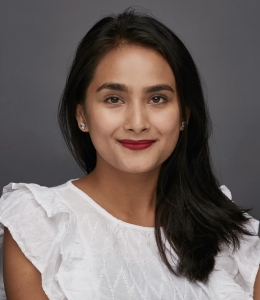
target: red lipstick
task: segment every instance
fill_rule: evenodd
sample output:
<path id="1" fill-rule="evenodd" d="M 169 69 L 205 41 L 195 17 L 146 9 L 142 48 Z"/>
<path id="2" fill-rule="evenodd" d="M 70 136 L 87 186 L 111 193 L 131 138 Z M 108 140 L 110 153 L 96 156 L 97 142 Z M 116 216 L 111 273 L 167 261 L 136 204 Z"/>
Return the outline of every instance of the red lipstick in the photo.
<path id="1" fill-rule="evenodd" d="M 119 140 L 119 141 L 123 147 L 133 150 L 142 150 L 147 148 L 151 146 L 155 141 L 156 140 L 131 140 L 125 139 L 123 140 Z"/>

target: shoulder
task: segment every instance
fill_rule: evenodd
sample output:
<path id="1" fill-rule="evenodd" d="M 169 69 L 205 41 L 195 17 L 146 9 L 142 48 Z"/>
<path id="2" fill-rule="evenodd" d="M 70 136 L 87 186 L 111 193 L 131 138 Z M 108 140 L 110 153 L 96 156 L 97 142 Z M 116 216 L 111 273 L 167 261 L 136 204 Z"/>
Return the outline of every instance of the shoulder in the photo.
<path id="1" fill-rule="evenodd" d="M 45 292 L 51 299 L 54 295 L 63 299 L 64 295 L 62 285 L 64 287 L 62 271 L 65 267 L 75 259 L 79 259 L 85 256 L 83 243 L 78 229 L 76 217 L 72 209 L 66 205 L 65 196 L 70 191 L 65 184 L 55 187 L 50 188 L 36 184 L 18 183 L 11 183 L 4 187 L 2 196 L 0 200 L 0 216 L 1 234 L 3 234 L 3 228 L 7 227 L 19 247 L 24 254 L 40 272 L 42 277 L 42 284 Z"/>
<path id="2" fill-rule="evenodd" d="M 224 185 L 222 185 L 219 187 L 223 194 L 231 200 L 232 200 L 232 196 L 231 191 Z"/>
<path id="3" fill-rule="evenodd" d="M 214 270 L 210 277 L 209 284 L 219 298 L 240 300 L 253 299 L 254 291 L 254 287 L 257 277 L 260 261 L 260 239 L 258 235 L 259 227 L 259 221 L 248 214 L 247 216 L 249 220 L 245 227 L 253 236 L 243 236 L 240 241 L 240 248 L 235 251 L 233 249 L 223 246 L 221 251 L 216 257 Z M 220 190 L 231 200 L 232 198 L 231 193 L 227 187 L 221 185 Z"/>
<path id="4" fill-rule="evenodd" d="M 75 217 L 73 210 L 66 205 L 66 194 L 70 191 L 67 183 L 52 188 L 31 183 L 11 183 L 3 188 L 3 193 L 0 199 L 0 223 L 2 231 L 4 226 L 8 228 L 13 237 L 22 249 L 25 254 L 28 253 L 32 262 L 36 259 L 35 263 L 40 272 L 43 266 L 37 258 L 37 254 L 39 255 L 49 249 L 49 244 L 68 226 L 68 222 Z"/>
<path id="5" fill-rule="evenodd" d="M 65 183 L 54 187 L 47 187 L 32 183 L 10 183 L 3 188 L 3 193 L 0 199 L 0 215 L 2 217 L 11 213 L 13 217 L 18 217 L 18 215 L 33 215 L 32 211 L 37 212 L 35 215 L 39 216 L 44 214 L 49 217 L 50 217 L 62 210 L 65 206 L 61 204 L 64 203 L 66 199 L 66 196 L 70 191 L 69 181 Z"/>

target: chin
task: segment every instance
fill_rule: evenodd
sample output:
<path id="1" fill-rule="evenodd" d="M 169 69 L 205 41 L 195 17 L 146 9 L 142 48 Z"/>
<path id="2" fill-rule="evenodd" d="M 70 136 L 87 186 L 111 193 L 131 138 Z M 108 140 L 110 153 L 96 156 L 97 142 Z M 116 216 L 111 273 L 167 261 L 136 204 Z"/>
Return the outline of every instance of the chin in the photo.
<path id="1" fill-rule="evenodd" d="M 117 169 L 120 169 L 122 171 L 127 173 L 138 174 L 150 172 L 158 168 L 159 167 L 158 165 L 154 166 L 150 166 L 150 167 L 146 165 L 140 166 L 141 165 L 135 166 L 130 166 L 132 167 L 126 166 L 119 168 Z"/>

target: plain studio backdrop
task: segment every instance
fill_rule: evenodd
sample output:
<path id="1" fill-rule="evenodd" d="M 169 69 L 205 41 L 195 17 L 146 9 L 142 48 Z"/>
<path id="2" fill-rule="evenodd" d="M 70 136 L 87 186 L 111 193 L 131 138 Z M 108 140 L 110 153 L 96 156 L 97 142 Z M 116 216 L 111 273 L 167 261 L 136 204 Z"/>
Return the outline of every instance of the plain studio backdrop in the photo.
<path id="1" fill-rule="evenodd" d="M 0 188 L 11 182 L 26 182 L 49 186 L 61 184 L 70 179 L 81 177 L 83 173 L 76 164 L 67 149 L 60 132 L 57 120 L 57 108 L 69 68 L 79 41 L 96 21 L 109 13 L 117 13 L 130 6 L 147 10 L 169 27 L 180 37 L 190 51 L 200 71 L 209 108 L 213 123 L 213 136 L 211 140 L 212 155 L 215 168 L 220 184 L 224 184 L 231 190 L 234 202 L 245 207 L 253 207 L 251 214 L 260 220 L 259 188 L 260 184 L 259 157 L 260 149 L 259 130 L 260 108 L 259 86 L 260 58 L 260 2 L 248 0 L 213 1 L 208 0 L 128 1 L 120 0 L 100 1 L 67 0 L 51 1 L 42 0 L 34 1 L 6 1 L 0 3 L 1 42 L 0 89 L 1 93 L 0 122 Z"/>

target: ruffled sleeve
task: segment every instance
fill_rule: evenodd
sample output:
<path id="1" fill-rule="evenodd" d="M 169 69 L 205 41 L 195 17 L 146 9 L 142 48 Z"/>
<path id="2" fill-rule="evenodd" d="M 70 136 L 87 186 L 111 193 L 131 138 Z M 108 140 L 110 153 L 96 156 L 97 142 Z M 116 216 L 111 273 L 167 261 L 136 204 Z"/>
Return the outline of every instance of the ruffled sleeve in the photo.
<path id="1" fill-rule="evenodd" d="M 215 268 L 210 277 L 209 284 L 216 296 L 216 299 L 245 300 L 253 299 L 253 292 L 255 279 L 259 268 L 260 260 L 260 240 L 258 236 L 259 221 L 251 217 L 246 227 L 248 231 L 254 234 L 253 236 L 245 236 L 241 242 L 239 250 L 233 253 L 232 249 L 225 247 L 216 258 Z M 231 199 L 231 193 L 224 185 L 220 188 L 224 194 Z"/>
<path id="2" fill-rule="evenodd" d="M 42 285 L 45 292 L 49 299 L 53 300 L 74 299 L 96 299 L 90 283 L 91 277 L 89 265 L 82 240 L 77 225 L 77 221 L 75 216 L 71 210 L 61 201 L 55 191 L 50 188 L 44 187 L 35 184 L 11 183 L 4 188 L 0 203 L 0 213 L 1 233 L 3 233 L 3 226 L 7 227 L 22 251 L 25 255 L 42 274 Z"/>

